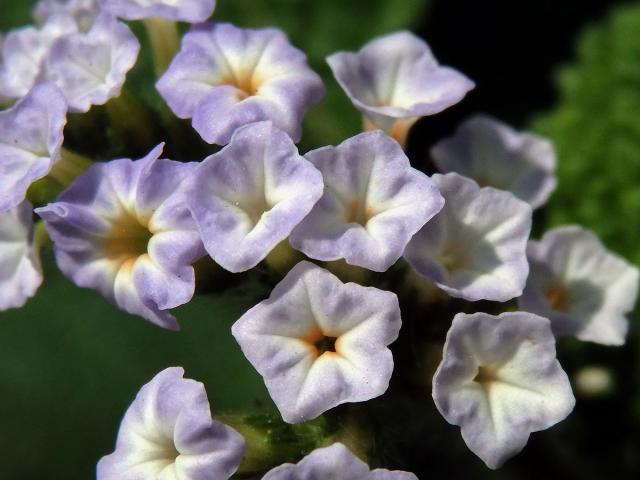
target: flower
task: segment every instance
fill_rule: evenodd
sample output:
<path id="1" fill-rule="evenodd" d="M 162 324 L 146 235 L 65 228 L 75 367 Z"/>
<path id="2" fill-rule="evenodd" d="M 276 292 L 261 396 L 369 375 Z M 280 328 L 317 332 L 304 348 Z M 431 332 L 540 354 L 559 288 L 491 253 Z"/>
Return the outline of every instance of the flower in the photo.
<path id="1" fill-rule="evenodd" d="M 534 134 L 517 132 L 506 124 L 486 115 L 475 115 L 461 124 L 453 137 L 442 140 L 431 149 L 431 154 L 436 165 L 442 172 L 455 172 L 473 179 L 482 186 L 489 186 L 510 191 L 517 197 L 530 204 L 534 208 L 538 208 L 545 203 L 557 184 L 554 174 L 556 160 L 555 153 L 552 145 L 549 141 Z"/>
<path id="2" fill-rule="evenodd" d="M 97 465 L 97 480 L 181 479 L 198 480 L 226 480 L 236 471 L 244 451 L 244 440 L 234 429 L 212 418 L 206 392 L 202 383 L 183 378 L 184 370 L 179 367 L 172 367 L 162 371 L 140 389 L 135 399 L 126 412 L 121 424 L 114 452 L 102 458 Z"/>
<path id="3" fill-rule="evenodd" d="M 305 217 L 323 193 L 322 176 L 311 163 L 301 157 L 291 139 L 270 122 L 258 122 L 239 128 L 234 134 L 229 144 L 219 152 L 205 159 L 190 175 L 184 187 L 184 200 L 197 224 L 209 255 L 224 268 L 232 272 L 241 272 L 256 266 L 278 243 L 286 239 L 293 228 Z"/>
<path id="4" fill-rule="evenodd" d="M 510 457 L 519 453 L 526 444 L 530 433 L 548 428 L 562 420 L 572 411 L 575 401 L 568 378 L 556 358 L 555 341 L 547 319 L 525 312 L 510 312 L 495 316 L 484 313 L 457 314 L 447 335 L 442 360 L 433 378 L 433 396 L 437 409 L 449 423 L 460 426 L 463 439 L 470 450 L 478 456 L 492 469 L 498 468 Z"/>
<path id="5" fill-rule="evenodd" d="M 159 159 L 162 149 L 161 144 L 140 160 L 121 159 L 93 165 L 87 172 L 78 177 L 57 201 L 35 211 L 44 219 L 55 246 L 56 261 L 61 270 L 79 286 L 93 288 L 126 312 L 138 315 L 164 328 L 179 329 L 176 320 L 167 310 L 188 302 L 194 294 L 195 281 L 192 263 L 203 254 L 200 237 L 188 211 L 173 193 L 195 165 Z"/>
<path id="6" fill-rule="evenodd" d="M 8 33 L 1 44 L 2 50 L 0 57 L 0 99 L 19 99 L 25 96 L 36 83 L 40 75 L 43 61 L 51 46 L 58 38 L 76 31 L 77 27 L 73 19 L 65 15 L 54 15 L 47 19 L 43 25 L 39 27 L 28 26 L 13 30 Z"/>
<path id="7" fill-rule="evenodd" d="M 118 17 L 129 20 L 137 20 L 150 17 L 158 17 L 173 20 L 194 23 L 205 22 L 212 14 L 216 4 L 215 0 L 101 0 L 101 4 L 104 10 Z"/>
<path id="8" fill-rule="evenodd" d="M 27 299 L 34 295 L 42 282 L 42 270 L 38 253 L 34 244 L 34 234 L 32 216 L 32 205 L 27 201 L 7 211 L 0 212 L 0 311 L 23 306 Z"/>
<path id="9" fill-rule="evenodd" d="M 443 199 L 429 177 L 411 167 L 400 146 L 382 131 L 363 133 L 345 141 L 336 147 L 328 146 L 309 152 L 305 157 L 323 173 L 325 185 L 324 195 L 310 213 L 291 234 L 291 244 L 312 258 L 327 261 L 344 258 L 347 263 L 378 271 L 385 271 L 402 256 L 405 247 L 412 236 L 443 207 Z"/>
<path id="10" fill-rule="evenodd" d="M 67 15 L 72 17 L 76 23 L 78 30 L 84 32 L 89 30 L 100 11 L 98 0 L 39 0 L 34 9 L 33 15 L 37 22 L 44 23 L 51 17 L 59 15 Z"/>
<path id="11" fill-rule="evenodd" d="M 523 295 L 518 300 L 519 308 L 549 317 L 555 335 L 575 335 L 578 339 L 609 345 L 623 345 L 628 328 L 628 320 L 625 316 L 633 310 L 637 296 L 639 277 L 638 269 L 607 250 L 593 233 L 578 226 L 566 226 L 549 230 L 539 242 L 533 241 L 529 242 L 527 253 L 531 270 Z"/>
<path id="12" fill-rule="evenodd" d="M 444 208 L 413 237 L 407 246 L 404 257 L 419 275 L 430 280 L 450 295 L 473 301 L 484 299 L 498 301 L 505 301 L 521 295 L 528 273 L 528 265 L 526 255 L 526 243 L 530 233 L 532 212 L 529 205 L 508 192 L 489 187 L 481 188 L 472 180 L 453 173 L 444 175 L 436 174 L 432 178 L 446 200 Z"/>
<path id="13" fill-rule="evenodd" d="M 316 449 L 296 464 L 287 463 L 272 469 L 261 480 L 302 480 L 323 479 L 358 480 L 418 480 L 414 474 L 402 471 L 391 471 L 384 469 L 377 469 L 370 471 L 368 465 L 358 458 L 342 443 L 335 443 L 328 447 Z"/>
<path id="14" fill-rule="evenodd" d="M 96 18 L 89 32 L 79 32 L 63 36 L 54 42 L 43 64 L 43 77 L 52 81 L 62 90 L 68 102 L 70 110 L 76 112 L 86 112 L 94 105 L 102 105 L 110 99 L 119 95 L 128 71 L 132 68 L 136 61 L 140 47 L 138 40 L 128 27 L 108 14 L 102 13 Z"/>
<path id="15" fill-rule="evenodd" d="M 409 129 L 414 122 L 421 117 L 438 113 L 457 103 L 474 87 L 474 83 L 458 71 L 448 67 L 440 66 L 426 43 L 421 39 L 407 31 L 400 31 L 377 38 L 368 43 L 358 52 L 338 52 L 327 57 L 327 61 L 336 79 L 354 105 L 366 117 L 367 129 L 376 128 L 383 129 L 403 144 Z"/>
<path id="16" fill-rule="evenodd" d="M 296 142 L 302 137 L 300 125 L 303 115 L 310 105 L 318 102 L 324 96 L 324 88 L 320 77 L 308 67 L 305 55 L 291 45 L 283 32 L 272 28 L 260 29 L 241 29 L 230 24 L 220 23 L 208 23 L 194 26 L 183 38 L 181 48 L 168 69 L 156 84 L 158 90 L 175 114 L 181 118 L 192 118 L 193 128 L 209 143 L 226 144 L 237 127 L 256 121 L 269 120 L 278 128 L 284 131 Z"/>
<path id="17" fill-rule="evenodd" d="M 63 129 L 66 122 L 67 104 L 61 92 L 51 84 L 45 83 L 35 87 L 21 100 L 8 110 L 0 111 L 0 213 L 17 206 L 25 200 L 27 190 L 33 182 L 47 175 L 59 159 L 63 138 Z"/>
<path id="18" fill-rule="evenodd" d="M 244 354 L 264 379 L 268 391 L 286 422 L 295 423 L 313 419 L 329 409 L 346 402 L 358 402 L 377 397 L 386 391 L 393 369 L 393 357 L 387 346 L 397 338 L 401 324 L 398 300 L 394 293 L 350 283 L 344 284 L 329 272 L 311 263 L 304 261 L 297 264 L 273 290 L 270 297 L 247 311 L 232 327 L 232 333 L 240 345 Z"/>

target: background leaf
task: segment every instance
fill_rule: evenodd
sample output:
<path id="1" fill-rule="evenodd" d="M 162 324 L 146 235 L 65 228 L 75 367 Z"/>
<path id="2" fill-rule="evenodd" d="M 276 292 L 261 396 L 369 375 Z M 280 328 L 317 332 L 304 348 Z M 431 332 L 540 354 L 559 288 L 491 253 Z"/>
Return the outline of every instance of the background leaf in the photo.
<path id="1" fill-rule="evenodd" d="M 640 263 L 640 246 L 638 242 L 640 225 L 640 5 L 636 4 L 616 8 L 605 23 L 590 28 L 580 37 L 577 62 L 560 70 L 557 76 L 560 94 L 558 106 L 532 123 L 533 129 L 552 139 L 557 149 L 559 161 L 558 168 L 559 185 L 547 209 L 550 225 L 579 223 L 595 231 L 607 245 L 636 263 Z"/>

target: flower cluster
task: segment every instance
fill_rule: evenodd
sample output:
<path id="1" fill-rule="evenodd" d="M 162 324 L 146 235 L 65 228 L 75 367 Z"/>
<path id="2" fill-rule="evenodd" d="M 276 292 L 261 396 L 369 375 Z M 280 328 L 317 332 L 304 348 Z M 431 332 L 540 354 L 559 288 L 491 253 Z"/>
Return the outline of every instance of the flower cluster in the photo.
<path id="1" fill-rule="evenodd" d="M 260 375 L 284 423 L 307 423 L 345 403 L 361 405 L 388 392 L 395 374 L 396 338 L 413 334 L 401 326 L 404 309 L 425 309 L 454 297 L 476 313 L 458 313 L 452 320 L 431 389 L 436 408 L 448 422 L 459 426 L 467 447 L 493 469 L 524 448 L 530 433 L 549 428 L 569 415 L 575 402 L 568 378 L 556 358 L 556 336 L 575 335 L 578 339 L 612 345 L 623 344 L 638 285 L 638 269 L 606 250 L 593 233 L 576 226 L 551 229 L 540 241 L 530 241 L 533 210 L 542 207 L 555 187 L 555 155 L 549 142 L 532 134 L 519 132 L 488 116 L 475 116 L 463 123 L 454 135 L 437 143 L 430 152 L 440 172 L 429 176 L 412 165 L 404 150 L 409 129 L 421 116 L 434 115 L 462 100 L 475 84 L 460 72 L 440 65 L 424 41 L 407 31 L 376 38 L 356 53 L 338 52 L 326 58 L 335 79 L 364 118 L 364 131 L 338 144 L 299 153 L 304 113 L 324 96 L 323 82 L 283 32 L 273 28 L 249 29 L 209 20 L 215 0 L 42 0 L 34 13 L 39 24 L 10 32 L 4 41 L 0 67 L 0 98 L 16 103 L 0 113 L 0 309 L 17 308 L 35 293 L 42 279 L 39 255 L 45 229 L 52 241 L 57 265 L 77 286 L 94 289 L 119 308 L 169 330 L 180 328 L 170 310 L 191 301 L 196 289 L 196 261 L 207 256 L 222 269 L 235 273 L 277 265 L 271 273 L 281 278 L 269 296 L 240 317 L 230 330 L 247 359 Z M 203 384 L 183 378 L 182 368 L 168 368 L 144 385 L 124 416 L 114 452 L 98 462 L 97 480 L 174 478 L 200 480 L 228 479 L 252 450 L 240 434 L 247 425 L 228 426 L 212 418 Z M 120 91 L 141 47 L 135 35 L 119 18 L 143 21 L 153 44 L 176 21 L 193 22 L 169 63 L 155 50 L 159 77 L 154 86 L 175 116 L 188 120 L 206 143 L 223 146 L 201 160 L 186 162 L 162 157 L 163 145 L 157 145 L 140 159 L 122 158 L 85 165 L 62 147 L 67 112 L 84 112 L 110 101 L 124 101 Z M 263 479 L 416 479 L 412 473 L 370 468 L 340 442 L 269 470 Z M 33 208 L 27 199 L 42 178 L 55 178 L 65 191 Z M 475 311 L 489 304 L 496 315 Z"/>

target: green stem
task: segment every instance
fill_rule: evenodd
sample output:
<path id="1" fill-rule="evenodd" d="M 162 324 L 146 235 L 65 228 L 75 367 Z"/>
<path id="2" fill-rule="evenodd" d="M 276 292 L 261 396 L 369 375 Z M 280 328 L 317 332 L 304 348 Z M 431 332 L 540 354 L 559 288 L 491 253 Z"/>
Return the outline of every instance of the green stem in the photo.
<path id="1" fill-rule="evenodd" d="M 44 221 L 40 221 L 35 224 L 34 231 L 34 236 L 33 247 L 38 256 L 42 248 L 51 243 L 50 237 L 46 229 Z"/>
<path id="2" fill-rule="evenodd" d="M 285 424 L 277 414 L 237 414 L 229 413 L 216 415 L 217 419 L 233 428 L 241 434 L 245 441 L 245 454 L 237 473 L 241 475 L 250 473 L 263 472 L 275 466 L 288 462 L 296 462 L 304 455 L 325 443 L 328 434 L 326 421 L 321 417 L 313 421 L 297 424 Z"/>
<path id="3" fill-rule="evenodd" d="M 326 268 L 341 279 L 344 282 L 353 282 L 365 285 L 371 276 L 371 272 L 369 270 L 348 264 L 343 260 L 334 261 L 326 262 Z"/>
<path id="4" fill-rule="evenodd" d="M 58 162 L 55 163 L 49 175 L 64 187 L 70 185 L 73 180 L 89 168 L 93 163 L 90 159 L 67 149 L 63 147 L 61 150 L 61 157 Z"/>
<path id="5" fill-rule="evenodd" d="M 169 20 L 156 17 L 150 17 L 142 21 L 144 25 L 151 45 L 156 75 L 159 76 L 166 70 L 179 48 L 180 41 L 178 32 L 176 22 Z"/>
<path id="6" fill-rule="evenodd" d="M 152 128 L 153 122 L 146 106 L 134 95 L 124 89 L 118 97 L 112 99 L 105 105 L 111 126 L 115 131 L 117 138 L 124 139 L 125 145 L 130 143 L 141 146 L 144 146 L 143 150 L 154 143 Z"/>
<path id="7" fill-rule="evenodd" d="M 284 240 L 277 245 L 265 258 L 265 262 L 271 269 L 280 274 L 286 274 L 293 266 L 304 258 L 302 254 L 292 248 L 288 240 Z"/>

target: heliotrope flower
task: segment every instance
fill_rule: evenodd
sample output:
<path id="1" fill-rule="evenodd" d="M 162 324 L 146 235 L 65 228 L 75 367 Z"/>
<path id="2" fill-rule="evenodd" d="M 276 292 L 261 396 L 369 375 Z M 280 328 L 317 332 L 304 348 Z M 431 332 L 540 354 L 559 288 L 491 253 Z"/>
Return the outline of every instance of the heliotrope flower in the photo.
<path id="1" fill-rule="evenodd" d="M 104 10 L 118 17 L 129 20 L 137 20 L 150 17 L 158 17 L 173 20 L 194 23 L 202 22 L 208 19 L 213 12 L 216 4 L 215 0 L 100 0 Z"/>
<path id="2" fill-rule="evenodd" d="M 495 469 L 524 448 L 531 432 L 547 429 L 565 418 L 573 409 L 575 401 L 568 378 L 556 358 L 555 342 L 548 319 L 524 312 L 512 312 L 494 316 L 485 313 L 457 314 L 447 335 L 442 361 L 433 378 L 433 397 L 437 408 L 449 423 L 460 426 L 463 439 L 471 451 L 481 458 L 490 468 Z"/>
<path id="3" fill-rule="evenodd" d="M 59 159 L 63 138 L 63 130 L 66 122 L 67 104 L 61 92 L 51 84 L 45 83 L 36 86 L 21 100 L 8 110 L 0 111 L 0 213 L 20 204 L 25 199 L 27 190 L 33 182 L 47 175 Z"/>
<path id="4" fill-rule="evenodd" d="M 284 464 L 269 471 L 261 480 L 304 480 L 327 479 L 354 480 L 418 480 L 414 474 L 403 471 L 391 471 L 384 469 L 376 469 L 371 471 L 368 466 L 341 443 L 335 443 L 329 447 L 319 448 L 310 453 L 296 464 Z"/>
<path id="5" fill-rule="evenodd" d="M 33 15 L 37 22 L 43 23 L 53 16 L 60 15 L 67 15 L 72 17 L 75 21 L 78 30 L 85 32 L 89 30 L 100 11 L 98 0 L 39 0 L 34 9 Z"/>
<path id="6" fill-rule="evenodd" d="M 407 246 L 404 257 L 418 274 L 430 280 L 450 295 L 472 301 L 481 300 L 505 301 L 521 295 L 528 273 L 526 246 L 531 227 L 531 207 L 508 192 L 489 187 L 481 188 L 472 180 L 453 173 L 444 175 L 438 174 L 431 177 L 445 199 L 445 205 L 441 212 L 424 226 L 411 240 Z"/>
<path id="7" fill-rule="evenodd" d="M 358 402 L 377 397 L 386 391 L 393 369 L 393 357 L 387 346 L 397 338 L 401 324 L 400 312 L 397 297 L 393 293 L 351 283 L 343 283 L 331 273 L 311 263 L 304 261 L 296 265 L 274 289 L 269 298 L 250 309 L 232 327 L 232 332 L 249 361 L 263 377 L 268 390 L 285 421 L 295 423 L 313 419 L 329 409 L 346 402 Z"/>
<path id="8" fill-rule="evenodd" d="M 95 289 L 123 310 L 140 316 L 164 328 L 179 329 L 176 320 L 167 310 L 188 302 L 193 297 L 195 280 L 192 263 L 204 253 L 198 232 L 188 211 L 174 193 L 195 165 L 159 159 L 163 147 L 158 146 L 141 160 L 122 159 L 93 165 L 87 172 L 78 177 L 57 201 L 35 211 L 44 219 L 55 246 L 56 261 L 61 270 L 79 286 Z"/>
<path id="9" fill-rule="evenodd" d="M 245 271 L 257 265 L 277 244 L 286 239 L 293 228 L 305 217 L 323 193 L 322 175 L 312 164 L 299 155 L 295 146 L 287 135 L 273 126 L 272 122 L 258 122 L 238 129 L 227 146 L 219 152 L 207 158 L 194 169 L 184 187 L 184 198 L 202 235 L 205 247 L 210 256 L 225 269 L 234 272 Z"/>
<path id="10" fill-rule="evenodd" d="M 369 42 L 358 52 L 338 52 L 328 56 L 327 61 L 336 79 L 354 105 L 365 116 L 367 129 L 379 128 L 384 130 L 403 144 L 409 129 L 420 117 L 436 114 L 457 103 L 474 87 L 474 83 L 461 73 L 451 68 L 439 65 L 428 46 L 422 39 L 407 31 L 401 31 L 377 38 Z"/>
<path id="11" fill-rule="evenodd" d="M 183 377 L 185 371 L 177 366 L 163 370 L 142 387 L 125 414 L 121 424 L 114 452 L 102 458 L 97 465 L 97 480 L 183 479 L 187 480 L 226 480 L 236 471 L 244 451 L 244 440 L 234 429 L 212 418 L 206 392 L 202 383 Z"/>
<path id="12" fill-rule="evenodd" d="M 345 141 L 336 147 L 328 146 L 309 152 L 305 157 L 322 172 L 325 184 L 324 194 L 311 212 L 291 234 L 291 244 L 312 258 L 328 261 L 344 258 L 347 263 L 378 271 L 385 271 L 402 256 L 405 247 L 412 236 L 443 207 L 443 199 L 431 180 L 426 175 L 411 167 L 401 147 L 382 131 L 363 133 Z"/>
<path id="13" fill-rule="evenodd" d="M 58 38 L 76 31 L 77 27 L 73 19 L 66 15 L 54 15 L 47 19 L 44 24 L 38 27 L 28 26 L 13 30 L 7 34 L 2 43 L 2 55 L 0 55 L 0 99 L 18 99 L 24 97 L 36 83 L 41 72 L 42 64 L 52 45 Z"/>
<path id="14" fill-rule="evenodd" d="M 125 81 L 127 72 L 132 68 L 136 61 L 140 47 L 139 42 L 128 26 L 108 14 L 102 13 L 95 20 L 91 28 L 86 32 L 79 32 L 61 37 L 53 44 L 43 63 L 43 77 L 52 81 L 62 90 L 72 111 L 79 112 L 86 112 L 94 105 L 102 105 L 112 98 L 118 96 Z"/>
<path id="15" fill-rule="evenodd" d="M 0 212 L 0 311 L 23 306 L 27 299 L 33 296 L 42 282 L 42 272 L 39 255 L 34 244 L 34 233 L 32 216 L 33 212 L 31 204 L 27 201 L 7 211 Z"/>
<path id="16" fill-rule="evenodd" d="M 491 117 L 484 115 L 476 115 L 461 123 L 454 136 L 440 141 L 430 151 L 436 166 L 443 172 L 454 172 L 473 179 L 482 186 L 489 186 L 510 191 L 517 197 L 536 208 L 544 204 L 557 184 L 554 174 L 556 159 L 552 144 L 547 140 L 534 134 L 516 131 L 507 125 Z"/>
<path id="17" fill-rule="evenodd" d="M 235 130 L 241 126 L 255 121 L 270 120 L 278 128 L 286 132 L 296 142 L 300 139 L 302 117 L 310 105 L 318 102 L 324 96 L 324 88 L 320 77 L 308 67 L 304 53 L 292 46 L 283 32 L 274 28 L 256 29 L 242 29 L 226 23 L 208 23 L 195 26 L 183 37 L 181 48 L 168 69 L 157 83 L 157 88 L 175 114 L 181 118 L 192 118 L 193 128 L 209 143 L 226 144 Z"/>
<path id="18" fill-rule="evenodd" d="M 548 317 L 555 335 L 575 335 L 578 339 L 609 345 L 620 345 L 624 343 L 628 327 L 626 315 L 632 311 L 637 297 L 639 273 L 637 268 L 606 249 L 593 233 L 578 226 L 565 226 L 548 231 L 541 240 L 529 242 L 527 251 L 530 267 L 530 273 L 523 295 L 518 300 L 520 308 Z"/>

